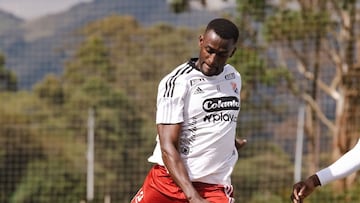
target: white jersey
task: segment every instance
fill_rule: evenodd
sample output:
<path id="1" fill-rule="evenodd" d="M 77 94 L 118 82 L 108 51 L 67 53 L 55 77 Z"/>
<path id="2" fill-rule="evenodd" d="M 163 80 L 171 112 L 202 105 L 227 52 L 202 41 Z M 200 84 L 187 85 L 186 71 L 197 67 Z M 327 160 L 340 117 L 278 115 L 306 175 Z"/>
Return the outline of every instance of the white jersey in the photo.
<path id="1" fill-rule="evenodd" d="M 195 181 L 213 184 L 218 184 L 231 185 L 230 175 L 238 158 L 238 154 L 235 145 L 236 124 L 240 106 L 240 97 L 241 81 L 240 74 L 230 65 L 225 65 L 223 72 L 218 75 L 210 77 L 206 76 L 196 69 L 194 63 L 195 59 L 192 60 L 179 66 L 169 74 L 162 79 L 158 86 L 156 124 L 171 124 L 182 123 L 182 129 L 179 141 L 179 151 L 189 175 L 191 181 Z M 161 154 L 158 136 L 157 137 L 157 143 L 153 154 L 148 160 L 153 163 L 164 165 Z"/>

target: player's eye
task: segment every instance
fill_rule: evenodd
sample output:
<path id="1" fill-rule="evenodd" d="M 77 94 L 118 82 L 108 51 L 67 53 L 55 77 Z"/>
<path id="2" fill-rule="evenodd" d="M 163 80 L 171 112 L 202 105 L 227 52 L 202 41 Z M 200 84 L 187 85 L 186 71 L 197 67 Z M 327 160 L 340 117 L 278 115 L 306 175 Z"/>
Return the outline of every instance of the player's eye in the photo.
<path id="1" fill-rule="evenodd" d="M 226 57 L 228 56 L 228 52 L 224 51 L 218 52 L 216 50 L 209 47 L 206 47 L 205 49 L 208 54 L 215 54 L 219 57 Z"/>
<path id="2" fill-rule="evenodd" d="M 211 54 L 216 53 L 214 49 L 208 48 L 205 49 L 207 53 Z"/>

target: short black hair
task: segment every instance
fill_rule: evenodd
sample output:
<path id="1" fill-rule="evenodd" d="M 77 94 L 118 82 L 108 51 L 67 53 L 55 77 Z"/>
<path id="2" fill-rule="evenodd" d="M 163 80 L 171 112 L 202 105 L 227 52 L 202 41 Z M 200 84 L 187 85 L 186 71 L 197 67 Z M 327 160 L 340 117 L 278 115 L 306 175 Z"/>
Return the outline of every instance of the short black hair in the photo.
<path id="1" fill-rule="evenodd" d="M 223 18 L 216 18 L 209 22 L 205 31 L 205 33 L 209 31 L 210 30 L 212 30 L 223 39 L 233 39 L 235 44 L 237 42 L 239 35 L 239 31 L 237 27 L 234 23 L 227 19 Z"/>

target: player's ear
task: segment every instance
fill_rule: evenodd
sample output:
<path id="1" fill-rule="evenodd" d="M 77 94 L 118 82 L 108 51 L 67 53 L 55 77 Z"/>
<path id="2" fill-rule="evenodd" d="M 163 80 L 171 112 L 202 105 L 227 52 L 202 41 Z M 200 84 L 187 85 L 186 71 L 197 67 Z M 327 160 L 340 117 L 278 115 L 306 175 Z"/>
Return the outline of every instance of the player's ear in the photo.
<path id="1" fill-rule="evenodd" d="M 201 47 L 204 40 L 204 36 L 202 35 L 199 36 L 198 46 Z"/>

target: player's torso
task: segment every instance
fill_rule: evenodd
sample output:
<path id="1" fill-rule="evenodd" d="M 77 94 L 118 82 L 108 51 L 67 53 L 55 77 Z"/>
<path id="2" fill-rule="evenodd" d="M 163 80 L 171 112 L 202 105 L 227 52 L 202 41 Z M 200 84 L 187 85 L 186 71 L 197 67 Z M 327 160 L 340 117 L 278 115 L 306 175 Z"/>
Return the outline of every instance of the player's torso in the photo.
<path id="1" fill-rule="evenodd" d="M 236 72 L 234 72 L 232 68 L 225 68 L 223 73 L 217 76 L 209 77 L 202 75 L 199 71 L 195 70 L 187 76 L 188 89 L 184 104 L 184 119 L 182 133 L 180 140 L 180 150 L 182 155 L 185 156 L 195 157 L 199 155 L 203 156 L 205 150 L 205 153 L 212 153 L 209 147 L 214 150 L 214 154 L 218 148 L 222 148 L 227 146 L 234 141 L 234 137 L 236 128 L 236 124 L 240 106 L 240 79 Z M 230 151 L 229 147 L 223 150 L 226 154 L 228 149 Z"/>

